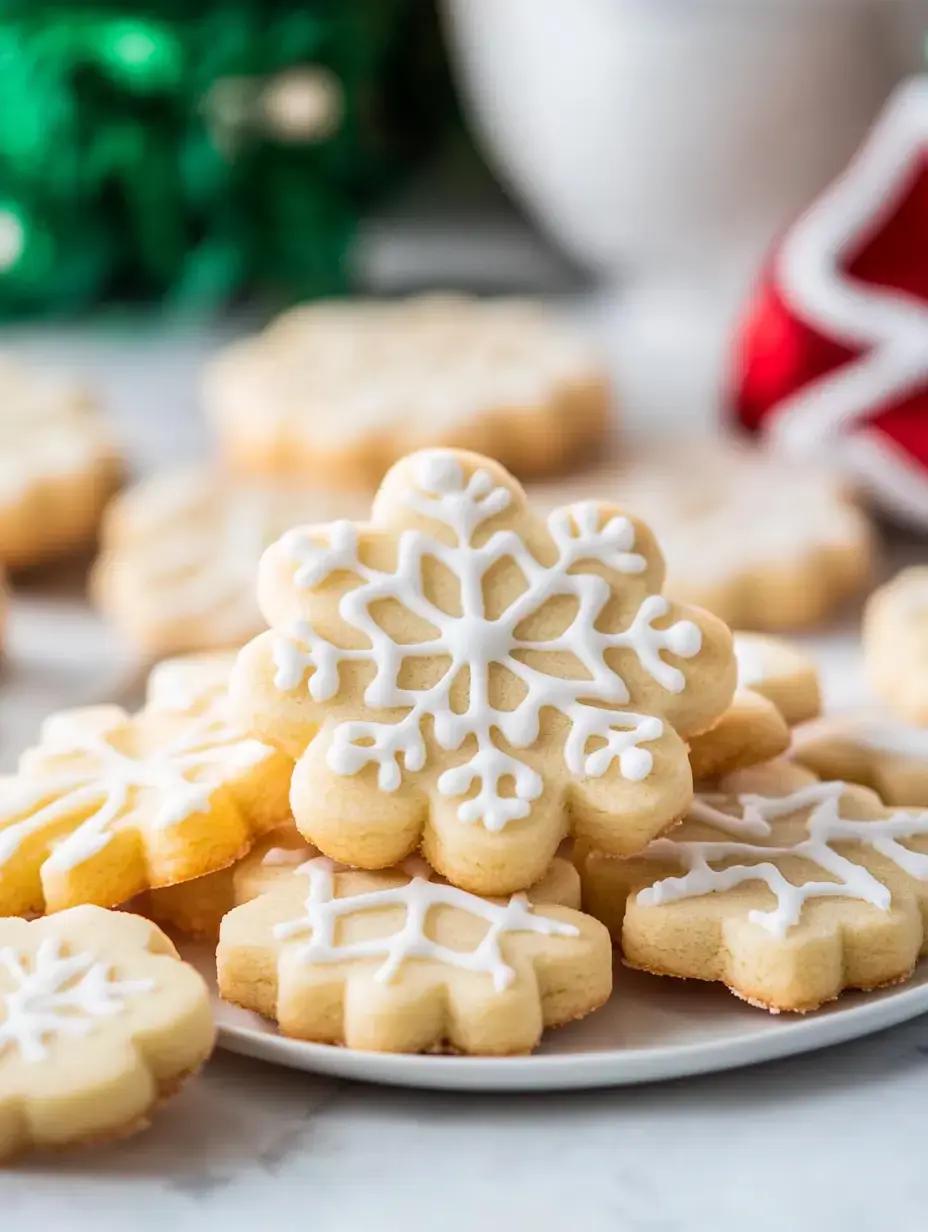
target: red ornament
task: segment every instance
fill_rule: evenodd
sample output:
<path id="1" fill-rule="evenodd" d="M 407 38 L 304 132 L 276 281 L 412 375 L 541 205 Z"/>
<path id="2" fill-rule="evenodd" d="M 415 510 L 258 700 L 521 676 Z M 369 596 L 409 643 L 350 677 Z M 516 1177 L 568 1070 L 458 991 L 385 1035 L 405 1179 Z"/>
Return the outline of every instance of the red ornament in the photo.
<path id="1" fill-rule="evenodd" d="M 788 231 L 771 257 L 738 338 L 732 406 L 739 422 L 787 455 L 837 466 L 888 511 L 928 528 L 928 77 L 917 77 L 897 90 L 849 167 Z"/>

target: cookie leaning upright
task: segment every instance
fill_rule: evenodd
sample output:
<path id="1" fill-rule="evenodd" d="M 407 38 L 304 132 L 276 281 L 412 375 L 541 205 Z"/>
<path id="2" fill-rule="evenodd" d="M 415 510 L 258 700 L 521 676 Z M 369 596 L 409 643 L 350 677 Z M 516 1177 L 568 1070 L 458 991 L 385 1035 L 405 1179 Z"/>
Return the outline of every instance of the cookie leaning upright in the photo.
<path id="1" fill-rule="evenodd" d="M 294 817 L 301 832 L 328 857 L 367 869 L 387 868 L 419 848 L 437 872 L 474 893 L 501 894 L 525 888 L 542 876 L 567 832 L 610 854 L 632 854 L 686 811 L 693 787 L 684 738 L 710 727 L 732 699 L 736 667 L 728 629 L 712 616 L 672 604 L 660 595 L 664 567 L 651 531 L 613 506 L 589 501 L 552 512 L 545 522 L 530 513 L 521 487 L 502 467 L 476 454 L 430 449 L 404 459 L 391 470 L 377 495 L 370 524 L 295 528 L 265 554 L 259 574 L 259 602 L 271 628 L 240 652 L 230 688 L 242 721 L 298 759 L 290 793 Z"/>
<path id="2" fill-rule="evenodd" d="M 480 300 L 458 295 L 428 295 L 397 302 L 355 301 L 296 308 L 282 315 L 260 334 L 229 346 L 207 367 L 203 399 L 226 459 L 241 473 L 293 473 L 324 486 L 372 490 L 392 464 L 409 451 L 432 445 L 457 446 L 488 453 L 522 476 L 559 473 L 603 438 L 607 429 L 610 394 L 609 382 L 600 361 L 542 305 L 516 299 Z"/>
<path id="3" fill-rule="evenodd" d="M 163 673 L 150 704 L 133 716 L 116 706 L 105 705 L 51 715 L 43 725 L 39 744 L 22 755 L 16 775 L 0 779 L 0 914 L 25 915 L 56 911 L 82 903 L 115 906 L 150 888 L 178 883 L 222 868 L 245 854 L 258 837 L 289 819 L 287 795 L 292 764 L 284 755 L 248 735 L 228 717 L 217 661 L 203 665 L 204 681 L 187 671 L 182 690 Z"/>
<path id="4" fill-rule="evenodd" d="M 865 608 L 863 626 L 863 645 L 867 675 L 871 688 L 899 719 L 928 726 L 928 566 L 917 566 L 903 570 L 872 594 Z"/>
<path id="5" fill-rule="evenodd" d="M 116 452 L 91 397 L 84 390 L 64 382 L 45 380 L 8 360 L 0 360 L 0 560 L 13 567 L 27 567 L 53 556 L 90 545 L 102 510 L 118 478 L 119 464 Z"/>

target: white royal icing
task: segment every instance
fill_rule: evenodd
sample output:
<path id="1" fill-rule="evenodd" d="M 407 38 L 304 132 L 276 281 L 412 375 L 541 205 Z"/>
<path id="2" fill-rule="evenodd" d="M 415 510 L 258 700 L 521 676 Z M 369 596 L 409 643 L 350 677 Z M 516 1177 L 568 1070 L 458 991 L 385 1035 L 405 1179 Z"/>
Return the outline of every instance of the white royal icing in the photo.
<path id="1" fill-rule="evenodd" d="M 126 998 L 155 989 L 153 980 L 112 980 L 110 964 L 99 960 L 91 953 L 64 954 L 59 940 L 47 936 L 40 942 L 31 965 L 28 957 L 12 947 L 0 947 L 0 968 L 14 981 L 12 991 L 0 992 L 0 1060 L 7 1046 L 15 1045 L 24 1061 L 34 1063 L 44 1060 L 49 1053 L 45 1041 L 50 1037 L 81 1038 L 93 1031 L 93 1019 L 110 1017 L 124 1011 Z"/>
<path id="2" fill-rule="evenodd" d="M 293 638 L 278 637 L 275 644 L 276 686 L 284 691 L 298 688 L 309 671 L 308 690 L 315 702 L 329 701 L 340 691 L 339 665 L 352 661 L 372 663 L 377 670 L 364 695 L 365 706 L 376 710 L 407 709 L 403 718 L 390 722 L 347 721 L 336 726 L 327 762 L 337 774 L 352 775 L 368 764 L 377 764 L 379 789 L 394 792 L 401 784 L 400 760 L 407 771 L 422 771 L 428 758 L 422 723 L 431 718 L 431 731 L 440 747 L 452 751 L 471 741 L 475 749 L 468 762 L 445 771 L 437 781 L 440 794 L 460 798 L 476 783 L 480 792 L 459 805 L 458 818 L 494 831 L 528 814 L 543 785 L 536 771 L 494 743 L 496 731 L 515 749 L 528 748 L 538 737 L 542 708 L 556 708 L 571 724 L 562 756 L 571 774 L 601 777 L 615 759 L 624 778 L 640 782 L 653 770 L 653 756 L 642 744 L 660 738 L 664 724 L 656 717 L 605 708 L 631 701 L 626 681 L 606 663 L 605 652 L 617 647 L 632 650 L 644 671 L 664 689 L 677 694 L 686 686 L 683 673 L 661 657 L 664 650 L 685 659 L 699 653 L 702 635 L 693 621 L 678 621 L 663 630 L 654 626 L 671 608 L 659 594 L 646 597 L 626 630 L 604 633 L 596 625 L 612 594 L 609 584 L 597 574 L 574 571 L 581 562 L 597 562 L 618 573 L 639 574 L 647 567 L 644 557 L 634 552 L 634 527 L 626 517 L 614 516 L 602 527 L 598 505 L 588 501 L 550 513 L 547 526 L 558 553 L 553 565 L 541 565 L 514 530 L 497 530 L 477 547 L 472 543 L 475 529 L 510 506 L 511 494 L 479 469 L 467 481 L 453 453 L 433 450 L 420 456 L 416 476 L 418 488 L 406 497 L 407 506 L 451 529 L 454 545 L 409 528 L 400 534 L 395 572 L 381 572 L 360 560 L 357 530 L 349 521 L 331 524 L 322 543 L 319 533 L 291 532 L 281 540 L 286 553 L 296 564 L 295 585 L 309 591 L 342 570 L 358 576 L 362 584 L 341 596 L 340 618 L 369 639 L 369 648 L 345 650 L 317 635 L 308 621 L 299 622 Z M 496 620 L 485 617 L 483 577 L 499 560 L 514 560 L 526 579 L 526 589 Z M 414 644 L 397 644 L 378 624 L 369 608 L 388 597 L 437 629 L 434 638 Z M 520 639 L 515 630 L 556 595 L 576 599 L 576 612 L 568 630 L 545 642 Z M 421 581 L 424 558 L 436 558 L 459 579 L 462 615 L 450 616 L 427 598 Z M 397 684 L 403 662 L 412 657 L 447 657 L 451 663 L 441 680 L 430 689 L 412 690 Z M 495 662 L 523 684 L 526 695 L 513 711 L 496 710 L 489 702 L 489 672 Z M 582 673 L 567 679 L 549 675 L 515 657 L 519 651 L 568 652 L 582 665 Z M 470 674 L 467 711 L 453 712 L 449 697 L 454 680 L 465 670 Z M 515 785 L 512 796 L 500 792 L 506 779 Z M 587 753 L 593 738 L 606 743 Z"/>
<path id="3" fill-rule="evenodd" d="M 309 884 L 304 916 L 275 926 L 275 934 L 281 941 L 309 934 L 309 940 L 299 947 L 299 958 L 307 963 L 328 964 L 367 958 L 383 958 L 373 977 L 380 983 L 391 983 L 405 961 L 416 958 L 436 961 L 461 970 L 489 974 L 497 993 L 506 990 L 515 978 L 515 971 L 504 961 L 499 942 L 504 934 L 528 932 L 546 936 L 578 937 L 579 931 L 575 926 L 535 914 L 524 893 L 515 895 L 505 904 L 491 902 L 451 886 L 433 882 L 418 874 L 404 885 L 336 898 L 334 876 L 339 866 L 323 856 L 307 862 L 300 871 L 306 874 Z M 427 936 L 425 930 L 429 911 L 446 906 L 485 920 L 489 928 L 477 947 L 470 952 L 445 947 Z M 342 944 L 335 940 L 339 921 L 356 913 L 400 905 L 406 910 L 403 926 L 388 936 Z"/>
<path id="4" fill-rule="evenodd" d="M 258 741 L 243 738 L 241 732 L 211 717 L 193 722 L 163 747 L 137 759 L 115 749 L 111 737 L 132 721 L 126 713 L 113 706 L 102 729 L 89 728 L 80 715 L 64 712 L 46 721 L 38 754 L 83 755 L 92 763 L 65 775 L 46 774 L 12 779 L 0 800 L 0 868 L 16 855 L 25 839 L 46 833 L 53 849 L 45 863 L 48 869 L 69 870 L 103 849 L 112 839 L 115 825 L 130 809 L 132 789 L 148 789 L 157 793 L 157 804 L 147 824 L 156 829 L 168 827 L 209 806 L 210 797 L 229 775 L 245 771 L 272 754 L 272 750 Z M 74 829 L 56 844 L 55 826 L 69 816 L 75 817 Z M 191 782 L 190 774 L 203 774 L 201 781 Z"/>
<path id="5" fill-rule="evenodd" d="M 891 891 L 865 868 L 833 849 L 832 842 L 855 843 L 883 855 L 909 876 L 928 881 L 928 855 L 909 850 L 899 841 L 928 835 L 928 812 L 897 811 L 884 818 L 853 820 L 840 817 L 840 801 L 848 786 L 841 782 L 815 783 L 781 798 L 746 794 L 737 796 L 742 815 L 736 817 L 716 808 L 710 796 L 696 798 L 688 817 L 717 828 L 732 839 L 693 841 L 664 838 L 653 841 L 644 853 L 647 858 L 680 862 L 687 870 L 683 876 L 664 879 L 638 892 L 637 901 L 644 906 L 653 906 L 729 890 L 748 882 L 763 881 L 776 897 L 777 907 L 771 911 L 751 910 L 747 918 L 781 939 L 799 921 L 805 902 L 812 898 L 837 897 L 857 899 L 885 911 L 891 906 Z M 752 838 L 769 839 L 775 837 L 772 822 L 809 808 L 805 838 L 789 846 L 750 842 Z M 831 874 L 833 881 L 809 880 L 797 885 L 788 881 L 775 862 L 777 856 L 801 859 Z M 718 869 L 711 865 L 740 857 L 746 860 Z"/>

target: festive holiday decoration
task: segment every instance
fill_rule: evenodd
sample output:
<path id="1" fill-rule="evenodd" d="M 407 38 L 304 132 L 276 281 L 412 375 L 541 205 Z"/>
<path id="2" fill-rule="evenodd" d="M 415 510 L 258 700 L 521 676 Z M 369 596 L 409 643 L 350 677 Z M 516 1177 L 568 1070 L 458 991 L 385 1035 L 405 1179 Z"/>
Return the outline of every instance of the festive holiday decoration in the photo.
<path id="1" fill-rule="evenodd" d="M 793 456 L 819 459 L 836 466 L 871 493 L 885 509 L 917 524 L 928 527 L 928 77 L 918 77 L 899 88 L 850 167 L 786 234 L 771 260 L 739 338 L 733 398 L 737 419 L 750 430 L 763 433 L 776 448 Z"/>
<path id="2" fill-rule="evenodd" d="M 160 297 L 173 306 L 207 308 L 254 289 L 285 300 L 334 290 L 345 282 L 345 257 L 358 217 L 389 182 L 425 149 L 450 113 L 449 95 L 430 6 L 425 0 L 357 0 L 333 6 L 321 0 L 209 0 L 194 7 L 158 0 L 143 6 L 115 3 L 50 6 L 0 0 L 0 311 L 75 310 L 105 298 Z"/>

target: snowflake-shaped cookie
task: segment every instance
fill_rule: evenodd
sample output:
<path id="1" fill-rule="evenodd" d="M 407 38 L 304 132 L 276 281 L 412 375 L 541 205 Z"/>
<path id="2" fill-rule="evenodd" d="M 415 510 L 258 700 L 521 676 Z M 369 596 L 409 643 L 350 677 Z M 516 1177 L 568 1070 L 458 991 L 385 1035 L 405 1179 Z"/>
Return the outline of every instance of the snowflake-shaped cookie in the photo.
<path id="1" fill-rule="evenodd" d="M 14 566 L 30 566 L 45 557 L 86 545 L 94 534 L 99 516 L 116 480 L 119 468 L 114 448 L 89 396 L 77 387 L 49 381 L 23 369 L 7 359 L 0 359 L 0 559 Z"/>
<path id="2" fill-rule="evenodd" d="M 684 811 L 692 790 L 683 736 L 708 728 L 732 698 L 735 666 L 728 629 L 705 613 L 679 608 L 661 597 L 662 560 L 648 529 L 611 506 L 588 502 L 553 512 L 543 524 L 527 510 L 523 491 L 500 466 L 476 455 L 436 449 L 412 455 L 390 471 L 377 497 L 370 525 L 336 524 L 292 530 L 264 556 L 258 596 L 272 629 L 241 652 L 230 688 L 248 724 L 299 757 L 290 795 L 297 826 L 326 855 L 360 867 L 389 867 L 420 846 L 432 866 L 455 884 L 484 894 L 525 888 L 540 877 L 568 829 L 604 850 L 623 855 L 636 850 Z"/>
<path id="3" fill-rule="evenodd" d="M 169 941 L 153 924 L 131 915 L 85 905 L 32 923 L 17 918 L 0 919 L 0 1159 L 31 1146 L 55 1147 L 125 1134 L 143 1127 L 153 1106 L 203 1063 L 213 1048 L 214 1034 L 208 993 L 201 976 L 180 960 Z"/>
<path id="4" fill-rule="evenodd" d="M 616 499 L 645 519 L 657 536 L 667 563 L 666 592 L 675 599 L 704 606 L 734 627 L 774 631 L 802 629 L 819 623 L 866 583 L 872 559 L 872 532 L 868 521 L 833 476 L 817 468 L 783 461 L 749 448 L 708 441 L 637 458 L 552 484 L 529 494 L 544 508 L 594 492 L 603 499 Z"/>
<path id="5" fill-rule="evenodd" d="M 828 716 L 797 731 L 790 755 L 792 759 L 821 777 L 845 779 L 872 788 L 886 804 L 915 807 L 928 807 L 928 729 L 896 720 L 884 713 L 874 710 Z"/>
<path id="6" fill-rule="evenodd" d="M 291 765 L 287 758 L 252 738 L 213 710 L 202 714 L 152 709 L 131 716 L 116 706 L 102 706 L 56 714 L 44 722 L 40 744 L 22 755 L 18 775 L 0 781 L 0 914 L 24 914 L 58 910 L 87 901 L 110 907 L 152 886 L 167 885 L 223 867 L 243 854 L 257 836 L 288 818 L 287 787 Z"/>
<path id="7" fill-rule="evenodd" d="M 310 520 L 354 515 L 365 508 L 365 497 L 246 484 L 205 468 L 186 468 L 158 473 L 117 496 L 108 506 L 101 533 L 102 552 L 92 574 L 92 593 L 102 612 L 126 637 L 147 652 L 161 654 L 240 645 L 264 627 L 256 603 L 254 582 L 262 552 L 290 526 Z"/>
<path id="8" fill-rule="evenodd" d="M 521 475 L 560 473 L 602 438 L 608 425 L 610 386 L 601 362 L 585 343 L 572 336 L 549 310 L 532 301 L 478 299 L 457 295 L 427 295 L 403 301 L 356 301 L 307 305 L 283 314 L 259 335 L 233 343 L 207 366 L 203 398 L 225 456 L 239 473 L 295 473 L 328 487 L 370 491 L 399 457 L 424 445 L 458 445 L 487 452 Z"/>
<path id="9" fill-rule="evenodd" d="M 630 861 L 617 861 L 592 853 L 580 860 L 586 908 L 608 925 L 629 964 L 659 974 L 723 982 L 741 998 L 773 1010 L 808 1010 L 838 996 L 844 988 L 872 988 L 908 978 L 920 953 L 928 948 L 922 916 L 928 911 L 928 812 L 886 808 L 872 792 L 840 782 L 819 782 L 798 767 L 782 766 L 757 771 L 757 790 L 752 790 L 752 770 L 736 776 L 730 790 L 697 796 L 686 821 Z"/>
<path id="10" fill-rule="evenodd" d="M 465 1053 L 502 1054 L 531 1051 L 544 1029 L 582 1016 L 603 1004 L 611 992 L 611 945 L 607 931 L 596 920 L 563 906 L 532 905 L 522 893 L 507 901 L 491 901 L 429 879 L 428 870 L 413 876 L 399 869 L 373 873 L 345 870 L 322 856 L 270 892 L 230 912 L 222 922 L 216 963 L 222 997 L 277 1021 L 283 1033 L 303 1039 L 382 1051 L 416 1052 L 446 1045 Z"/>

